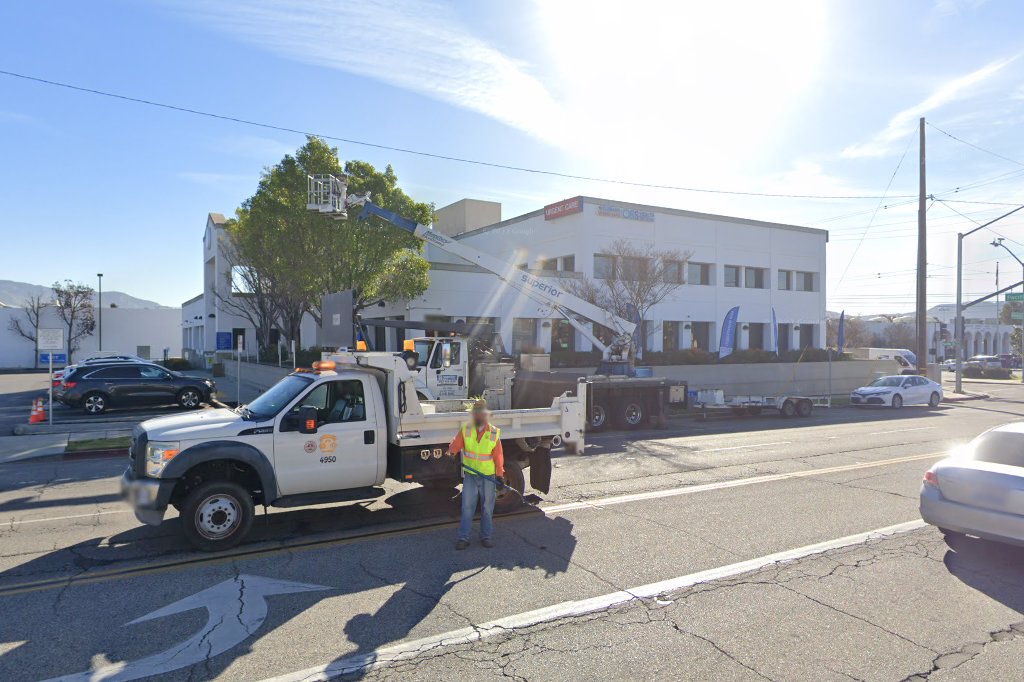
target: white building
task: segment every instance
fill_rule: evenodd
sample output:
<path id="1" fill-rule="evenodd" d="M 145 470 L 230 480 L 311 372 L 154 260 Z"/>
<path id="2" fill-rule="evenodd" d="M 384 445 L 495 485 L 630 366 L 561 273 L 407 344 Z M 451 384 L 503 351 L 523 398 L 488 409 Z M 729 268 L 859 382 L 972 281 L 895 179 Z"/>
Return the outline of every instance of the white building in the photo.
<path id="1" fill-rule="evenodd" d="M 618 239 L 649 243 L 690 256 L 679 276 L 686 282 L 651 311 L 643 344 L 650 351 L 696 348 L 717 351 L 723 319 L 730 308 L 739 305 L 738 348 L 770 349 L 772 309 L 778 318 L 781 350 L 825 345 L 825 254 L 828 232 L 818 229 L 577 196 L 512 219 L 501 221 L 501 204 L 466 199 L 438 210 L 434 228 L 489 254 L 549 276 L 598 278 L 614 265 L 607 252 Z M 591 343 L 563 320 L 541 316 L 536 303 L 500 283 L 495 276 L 427 244 L 425 255 L 431 265 L 429 291 L 412 301 L 393 302 L 372 316 L 391 319 L 449 321 L 488 321 L 495 324 L 510 352 L 538 345 L 548 352 L 591 351 Z M 378 328 L 377 346 L 391 332 Z"/>
<path id="2" fill-rule="evenodd" d="M 179 339 L 180 311 L 176 308 L 105 308 L 101 311 L 95 309 L 94 316 L 102 315 L 103 351 L 132 354 L 157 360 L 167 357 L 179 357 L 181 349 Z M 30 329 L 25 312 L 21 307 L 0 307 L 0 368 L 30 368 L 35 366 L 35 344 L 9 329 L 11 319 L 19 319 L 24 329 Z M 78 340 L 78 349 L 72 356 L 72 360 L 88 357 L 99 351 L 99 328 L 92 335 Z M 46 308 L 39 323 L 41 328 L 64 328 L 65 339 L 67 335 L 66 327 L 53 308 Z M 55 359 L 67 353 L 66 347 L 63 351 L 55 351 Z M 63 362 L 55 361 L 59 367 Z"/>
<path id="3" fill-rule="evenodd" d="M 203 239 L 203 292 L 183 303 L 181 310 L 181 346 L 185 357 L 196 363 L 210 363 L 217 348 L 217 332 L 230 332 L 230 349 L 238 348 L 240 339 L 247 354 L 256 355 L 256 334 L 254 326 L 232 306 L 226 304 L 225 300 L 246 295 L 235 290 L 232 274 L 232 266 L 225 252 L 225 245 L 228 238 L 225 232 L 226 219 L 221 213 L 209 213 Z M 301 338 L 313 342 L 316 337 L 316 322 L 306 314 L 300 330 Z M 279 335 L 272 329 L 271 341 L 276 343 Z"/>
<path id="4" fill-rule="evenodd" d="M 963 359 L 976 355 L 1019 354 L 1020 348 L 1011 348 L 1011 338 L 1013 326 L 999 322 L 999 312 L 1002 302 L 987 301 L 965 309 L 964 317 Z M 929 312 L 936 319 L 940 320 L 947 325 L 950 335 L 954 332 L 955 304 L 943 304 L 932 308 Z M 947 357 L 953 357 L 954 353 L 951 348 L 947 353 Z"/>

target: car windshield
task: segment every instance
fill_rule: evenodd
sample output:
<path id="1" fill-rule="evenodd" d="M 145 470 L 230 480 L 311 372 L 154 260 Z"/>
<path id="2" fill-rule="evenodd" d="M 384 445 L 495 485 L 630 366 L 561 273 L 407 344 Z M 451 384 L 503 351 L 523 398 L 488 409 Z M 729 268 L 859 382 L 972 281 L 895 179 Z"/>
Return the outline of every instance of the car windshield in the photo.
<path id="1" fill-rule="evenodd" d="M 872 387 L 897 387 L 901 385 L 903 378 L 896 376 L 889 376 L 885 377 L 881 377 L 868 384 Z"/>
<path id="2" fill-rule="evenodd" d="M 275 415 L 312 383 L 312 378 L 296 375 L 289 375 L 280 381 L 247 405 L 248 412 L 254 419 L 259 420 L 267 419 Z"/>
<path id="3" fill-rule="evenodd" d="M 978 461 L 1015 466 L 1024 468 L 1024 434 L 1010 431 L 989 431 L 978 436 L 971 444 L 971 458 Z"/>

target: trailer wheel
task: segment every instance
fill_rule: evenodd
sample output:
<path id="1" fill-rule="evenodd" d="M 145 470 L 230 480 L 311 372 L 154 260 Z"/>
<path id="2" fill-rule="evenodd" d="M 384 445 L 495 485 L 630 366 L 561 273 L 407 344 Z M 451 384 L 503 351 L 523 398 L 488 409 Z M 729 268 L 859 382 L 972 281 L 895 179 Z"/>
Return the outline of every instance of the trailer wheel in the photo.
<path id="1" fill-rule="evenodd" d="M 796 410 L 799 417 L 805 418 L 810 416 L 812 412 L 812 403 L 808 400 L 802 400 L 797 403 Z"/>
<path id="2" fill-rule="evenodd" d="M 645 421 L 646 415 L 643 404 L 640 400 L 634 399 L 628 399 L 619 403 L 617 407 L 617 420 L 620 428 L 631 430 L 641 427 Z"/>
<path id="3" fill-rule="evenodd" d="M 596 402 L 594 402 L 592 406 L 589 426 L 589 430 L 594 431 L 599 431 L 605 428 L 608 422 L 608 410 L 604 404 Z"/>
<path id="4" fill-rule="evenodd" d="M 785 417 L 789 418 L 794 416 L 797 412 L 796 406 L 793 400 L 786 400 L 780 409 L 780 413 Z"/>
<path id="5" fill-rule="evenodd" d="M 504 489 L 498 489 L 494 512 L 499 514 L 512 512 L 522 506 L 523 501 L 519 494 Z M 522 467 L 518 461 L 510 459 L 505 462 L 505 483 L 522 494 L 525 489 L 525 479 Z"/>

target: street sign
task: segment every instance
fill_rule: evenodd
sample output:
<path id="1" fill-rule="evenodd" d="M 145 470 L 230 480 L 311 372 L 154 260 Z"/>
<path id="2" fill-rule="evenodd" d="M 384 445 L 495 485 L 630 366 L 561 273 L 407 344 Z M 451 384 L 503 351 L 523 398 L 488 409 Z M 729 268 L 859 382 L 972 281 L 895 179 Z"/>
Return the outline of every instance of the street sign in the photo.
<path id="1" fill-rule="evenodd" d="M 38 350 L 62 350 L 64 347 L 64 331 L 62 328 L 50 329 L 41 328 L 37 330 Z"/>
<path id="2" fill-rule="evenodd" d="M 59 364 L 67 364 L 67 353 L 53 353 L 41 352 L 39 355 L 39 362 L 44 364 L 50 362 L 52 355 L 52 362 Z"/>
<path id="3" fill-rule="evenodd" d="M 955 348 L 957 344 L 956 341 L 944 341 L 942 345 L 946 348 Z"/>
<path id="4" fill-rule="evenodd" d="M 221 332 L 219 330 L 216 334 L 216 351 L 225 350 L 229 351 L 232 350 L 232 333 L 228 331 Z"/>
<path id="5" fill-rule="evenodd" d="M 1011 314 L 1011 319 L 1013 320 L 1020 321 L 1024 320 L 1024 312 L 1012 311 Z"/>
<path id="6" fill-rule="evenodd" d="M 1007 293 L 1005 297 L 1005 301 L 1010 302 L 1024 302 L 1024 293 Z"/>

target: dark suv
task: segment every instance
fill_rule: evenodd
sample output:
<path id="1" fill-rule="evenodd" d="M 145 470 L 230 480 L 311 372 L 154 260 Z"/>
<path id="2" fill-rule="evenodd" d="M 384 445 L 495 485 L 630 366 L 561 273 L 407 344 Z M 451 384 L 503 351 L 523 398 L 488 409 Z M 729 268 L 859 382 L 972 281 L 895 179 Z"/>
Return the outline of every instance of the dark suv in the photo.
<path id="1" fill-rule="evenodd" d="M 215 390 L 215 383 L 207 378 L 184 375 L 150 363 L 123 363 L 79 368 L 62 385 L 60 400 L 65 404 L 72 407 L 81 406 L 88 414 L 99 414 L 112 406 L 136 406 L 146 404 L 167 404 L 176 403 L 184 409 L 197 409 L 202 402 L 210 402 Z"/>

